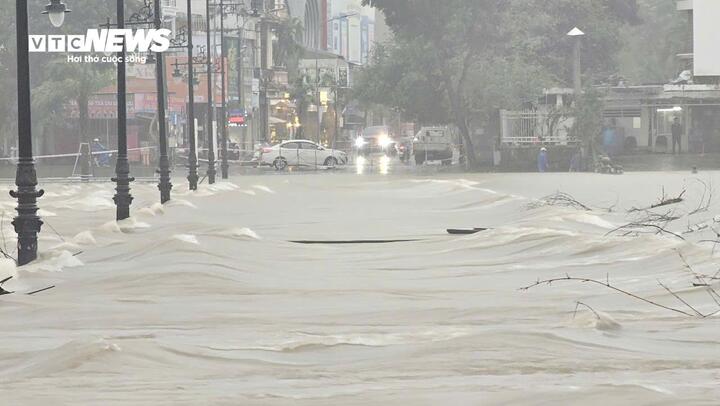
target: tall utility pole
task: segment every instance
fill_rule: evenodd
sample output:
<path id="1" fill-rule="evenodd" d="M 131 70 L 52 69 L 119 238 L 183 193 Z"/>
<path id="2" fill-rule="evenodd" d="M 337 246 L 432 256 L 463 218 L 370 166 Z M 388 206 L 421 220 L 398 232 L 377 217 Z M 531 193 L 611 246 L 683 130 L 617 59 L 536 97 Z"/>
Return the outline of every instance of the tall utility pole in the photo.
<path id="1" fill-rule="evenodd" d="M 123 43 L 120 51 L 118 54 L 119 60 L 117 64 L 117 82 L 118 92 L 117 96 L 118 134 L 118 154 L 116 164 L 116 177 L 112 179 L 116 184 L 116 193 L 113 199 L 116 205 L 116 219 L 119 221 L 124 220 L 130 217 L 130 208 L 133 198 L 130 192 L 130 183 L 135 180 L 129 176 L 130 169 L 129 166 L 127 146 L 127 115 L 126 80 L 126 65 L 125 60 L 126 56 L 125 43 Z M 117 29 L 124 29 L 125 25 L 124 0 L 117 0 Z"/>
<path id="2" fill-rule="evenodd" d="M 576 27 L 567 34 L 574 39 L 573 64 L 573 79 L 574 91 L 576 102 L 580 98 L 582 91 L 582 80 L 581 57 L 582 38 L 586 34 L 578 28 Z"/>
<path id="3" fill-rule="evenodd" d="M 244 70 L 244 42 L 245 20 L 242 25 L 238 21 L 238 54 L 236 59 L 238 102 L 238 107 L 241 112 L 247 116 L 245 107 Z M 247 132 L 247 117 L 245 117 L 246 121 L 241 129 L 242 133 L 242 140 L 243 150 L 245 147 L 246 138 Z M 251 142 L 250 150 L 254 150 L 254 143 Z"/>
<path id="4" fill-rule="evenodd" d="M 228 179 L 229 175 L 228 150 L 228 130 L 227 123 L 226 100 L 225 53 L 224 28 L 225 12 L 223 0 L 220 0 L 220 53 L 221 75 L 221 103 L 220 122 L 222 138 L 222 154 L 221 171 L 222 179 Z"/>
<path id="5" fill-rule="evenodd" d="M 260 16 L 258 9 L 252 9 L 249 14 L 241 12 L 243 19 L 242 25 L 238 20 L 238 45 L 238 57 L 236 61 L 237 65 L 238 79 L 238 84 L 239 109 L 246 115 L 246 124 L 241 128 L 242 133 L 243 145 L 246 146 L 248 135 L 250 136 L 250 151 L 254 151 L 255 139 L 255 127 L 257 127 L 254 120 L 251 128 L 249 128 L 247 123 L 248 107 L 246 104 L 246 90 L 245 86 L 246 76 L 246 71 L 254 72 L 256 64 L 256 53 L 257 35 L 252 47 L 246 47 L 245 40 L 246 25 Z M 251 52 L 247 58 L 250 63 L 249 67 L 245 67 L 246 50 Z M 250 109 L 253 108 L 251 103 Z M 251 73 L 250 77 L 254 77 Z"/>
<path id="6" fill-rule="evenodd" d="M 214 113 L 213 71 L 212 66 L 212 56 L 214 52 L 211 36 L 212 32 L 211 27 L 211 11 L 210 0 L 206 0 L 206 25 L 207 40 L 206 44 L 207 48 L 207 99 L 208 106 L 206 130 L 208 151 L 208 164 L 207 175 L 209 184 L 214 184 L 216 180 L 215 152 L 216 144 L 214 133 L 214 124 L 215 120 Z"/>
<path id="7" fill-rule="evenodd" d="M 264 141 L 268 141 L 269 119 L 269 111 L 267 94 L 268 78 L 269 38 L 268 25 L 265 21 L 264 11 L 262 16 L 259 21 L 260 33 L 261 60 L 260 63 L 261 64 L 259 105 L 260 111 L 260 123 L 261 127 L 260 138 Z"/>
<path id="8" fill-rule="evenodd" d="M 170 167 L 167 146 L 166 98 L 165 78 L 164 57 L 162 52 L 155 53 L 156 63 L 156 79 L 158 110 L 158 130 L 160 154 L 158 172 L 160 176 L 158 187 L 161 193 L 161 204 L 168 202 L 171 198 L 172 185 L 170 177 Z M 154 12 L 155 16 L 154 23 L 156 29 L 162 29 L 162 13 L 160 0 L 154 0 Z"/>
<path id="9" fill-rule="evenodd" d="M 193 41 L 192 0 L 187 0 L 187 47 L 188 71 L 187 75 L 188 85 L 188 107 L 187 122 L 189 150 L 188 155 L 188 165 L 189 173 L 187 178 L 189 182 L 189 190 L 197 190 L 199 177 L 197 170 L 198 161 L 197 158 L 197 149 L 195 131 L 194 96 L 194 79 L 193 56 Z"/>
<path id="10" fill-rule="evenodd" d="M 320 88 L 320 77 L 319 60 L 316 55 L 315 62 L 315 72 L 316 76 L 315 81 L 315 92 L 317 111 L 317 137 L 316 141 L 319 146 L 321 144 L 321 140 L 322 130 L 321 131 L 322 123 L 322 108 Z"/>

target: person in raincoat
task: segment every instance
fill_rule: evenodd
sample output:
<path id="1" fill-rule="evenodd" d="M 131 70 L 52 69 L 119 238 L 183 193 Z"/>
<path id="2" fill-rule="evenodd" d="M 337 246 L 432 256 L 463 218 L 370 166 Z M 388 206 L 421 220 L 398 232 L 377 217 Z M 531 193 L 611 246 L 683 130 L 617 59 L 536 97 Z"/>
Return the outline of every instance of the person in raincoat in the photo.
<path id="1" fill-rule="evenodd" d="M 549 164 L 548 159 L 547 150 L 544 146 L 540 151 L 537 158 L 538 170 L 541 173 L 547 172 L 549 168 Z"/>

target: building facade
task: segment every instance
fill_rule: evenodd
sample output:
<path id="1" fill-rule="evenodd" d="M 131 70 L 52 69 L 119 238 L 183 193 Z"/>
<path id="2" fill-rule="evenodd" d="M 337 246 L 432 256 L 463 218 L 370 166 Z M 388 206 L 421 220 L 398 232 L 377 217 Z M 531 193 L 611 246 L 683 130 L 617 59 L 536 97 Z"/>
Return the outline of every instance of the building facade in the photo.
<path id="1" fill-rule="evenodd" d="M 324 22 L 324 14 L 327 7 L 328 0 L 287 0 L 286 3 L 290 17 L 299 20 L 302 24 L 304 31 L 303 45 L 309 49 L 323 49 L 323 40 L 325 35 Z"/>
<path id="2" fill-rule="evenodd" d="M 327 39 L 325 45 L 326 50 L 342 57 L 349 62 L 358 65 L 366 64 L 369 60 L 371 50 L 375 40 L 375 9 L 368 7 L 362 7 L 360 0 L 329 0 L 326 12 L 326 23 Z"/>
<path id="3" fill-rule="evenodd" d="M 720 3 L 716 0 L 680 0 L 677 4 L 678 10 L 687 14 L 690 22 L 689 26 L 691 33 L 687 53 L 682 55 L 690 62 L 691 71 L 694 77 L 705 83 L 717 83 L 720 76 L 720 53 L 717 46 L 720 42 L 720 30 L 717 23 L 720 18 Z"/>

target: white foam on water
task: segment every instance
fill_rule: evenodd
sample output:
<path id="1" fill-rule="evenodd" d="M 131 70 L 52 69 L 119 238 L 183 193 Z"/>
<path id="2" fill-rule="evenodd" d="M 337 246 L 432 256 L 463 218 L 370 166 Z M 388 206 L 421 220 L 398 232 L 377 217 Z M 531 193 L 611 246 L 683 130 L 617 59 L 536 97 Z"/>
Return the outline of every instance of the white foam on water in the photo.
<path id="1" fill-rule="evenodd" d="M 183 199 L 173 199 L 165 204 L 168 207 L 187 207 L 195 209 L 198 207 L 193 203 L 187 200 Z"/>
<path id="2" fill-rule="evenodd" d="M 252 187 L 258 190 L 271 194 L 275 194 L 275 192 L 273 190 L 266 186 L 262 185 L 253 185 Z"/>
<path id="3" fill-rule="evenodd" d="M 252 230 L 248 228 L 237 228 L 229 231 L 229 235 L 233 237 L 242 239 L 261 240 L 261 237 L 257 233 Z"/>
<path id="4" fill-rule="evenodd" d="M 622 329 L 622 325 L 608 314 L 598 310 L 592 310 L 580 307 L 573 315 L 571 324 L 583 328 L 589 328 L 604 331 L 614 331 Z"/>
<path id="5" fill-rule="evenodd" d="M 45 204 L 50 207 L 54 207 L 58 209 L 65 209 L 83 211 L 97 211 L 97 210 L 114 208 L 113 194 L 111 190 L 105 188 L 102 190 L 96 190 L 86 194 L 79 194 L 72 198 L 60 201 L 56 200 L 50 200 Z"/>
<path id="6" fill-rule="evenodd" d="M 202 187 L 192 193 L 191 196 L 196 197 L 208 197 L 216 195 L 218 192 L 214 190 L 209 187 Z"/>
<path id="7" fill-rule="evenodd" d="M 172 236 L 173 239 L 183 242 L 191 244 L 198 245 L 200 244 L 198 239 L 197 236 L 188 234 L 177 234 Z"/>
<path id="8" fill-rule="evenodd" d="M 14 260 L 8 258 L 0 257 L 0 280 L 4 279 L 11 276 L 15 277 L 17 274 L 17 268 Z"/>
<path id="9" fill-rule="evenodd" d="M 88 230 L 86 230 L 75 235 L 71 240 L 76 244 L 83 246 L 97 245 L 97 242 L 92 232 Z"/>
<path id="10" fill-rule="evenodd" d="M 414 179 L 410 182 L 421 184 L 430 184 L 449 185 L 459 187 L 465 189 L 477 189 L 475 188 L 480 182 L 463 179 L 418 179 Z M 490 189 L 483 189 L 484 191 L 488 191 Z"/>
<path id="11" fill-rule="evenodd" d="M 238 189 L 239 188 L 236 184 L 229 182 L 219 182 L 212 185 L 207 186 L 214 191 L 218 192 L 221 191 L 233 191 Z"/>
<path id="12" fill-rule="evenodd" d="M 148 207 L 143 207 L 145 208 L 138 209 L 136 212 L 137 215 L 141 215 L 149 217 L 153 217 L 157 215 L 155 211 L 152 208 Z"/>
<path id="13" fill-rule="evenodd" d="M 114 233 L 121 233 L 122 231 L 117 221 L 111 221 L 106 223 L 105 223 L 99 227 L 100 230 L 105 232 Z"/>
<path id="14" fill-rule="evenodd" d="M 151 228 L 150 224 L 139 221 L 135 217 L 130 217 L 130 218 L 117 222 L 119 229 L 123 232 L 133 232 L 139 230 Z"/>
<path id="15" fill-rule="evenodd" d="M 165 209 L 163 205 L 159 202 L 157 202 L 150 206 L 150 210 L 152 210 L 156 215 L 160 215 L 165 213 Z"/>
<path id="16" fill-rule="evenodd" d="M 266 351 L 280 352 L 295 351 L 315 347 L 330 347 L 346 345 L 352 346 L 381 347 L 449 341 L 470 335 L 471 330 L 466 328 L 447 328 L 439 327 L 435 329 L 407 333 L 389 332 L 373 332 L 350 334 L 336 334 L 332 335 L 303 333 L 299 332 L 292 334 L 290 338 L 284 340 L 280 339 L 277 343 L 267 346 L 261 345 L 242 348 Z"/>
<path id="17" fill-rule="evenodd" d="M 53 250 L 51 251 L 44 251 L 39 252 L 37 260 L 23 267 L 22 270 L 30 272 L 60 272 L 68 268 L 72 268 L 79 267 L 84 265 L 82 261 L 72 253 L 66 250 Z"/>
<path id="18" fill-rule="evenodd" d="M 136 211 L 137 214 L 148 217 L 153 217 L 161 215 L 165 213 L 165 209 L 162 204 L 158 202 L 148 207 L 144 207 Z"/>
<path id="19" fill-rule="evenodd" d="M 121 347 L 104 339 L 83 339 L 71 341 L 57 348 L 48 349 L 40 352 L 33 356 L 27 357 L 4 371 L 0 372 L 0 380 L 4 381 L 26 379 L 45 376 L 66 371 L 74 370 L 89 362 L 97 359 L 105 354 L 122 351 Z"/>

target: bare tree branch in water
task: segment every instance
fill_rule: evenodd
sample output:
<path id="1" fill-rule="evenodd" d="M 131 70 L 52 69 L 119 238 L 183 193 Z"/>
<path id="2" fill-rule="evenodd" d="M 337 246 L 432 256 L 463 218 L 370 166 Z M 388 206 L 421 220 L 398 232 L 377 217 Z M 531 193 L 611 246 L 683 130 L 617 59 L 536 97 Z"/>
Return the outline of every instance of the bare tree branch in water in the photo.
<path id="1" fill-rule="evenodd" d="M 573 316 L 573 320 L 577 315 L 578 311 L 581 306 L 586 308 L 590 310 L 596 317 L 598 320 L 602 320 L 598 312 L 590 306 L 582 302 L 578 301 L 577 303 L 576 301 L 576 307 Z"/>
<path id="2" fill-rule="evenodd" d="M 602 210 L 607 212 L 610 213 L 614 213 L 619 203 L 619 197 L 620 196 L 616 197 L 616 200 L 614 204 L 608 207 L 603 207 Z"/>
<path id="3" fill-rule="evenodd" d="M 648 210 L 638 210 L 635 212 L 641 212 L 645 213 L 645 216 L 634 221 L 616 228 L 606 233 L 606 236 L 621 232 L 625 232 L 621 235 L 626 236 L 634 234 L 637 235 L 651 233 L 656 235 L 663 234 L 668 234 L 685 241 L 684 237 L 667 229 L 668 225 L 672 222 L 680 219 L 680 217 L 674 215 L 674 211 L 669 211 L 663 214 L 655 213 Z"/>
<path id="4" fill-rule="evenodd" d="M 554 283 L 559 282 L 572 282 L 587 283 L 601 286 L 634 299 L 659 308 L 690 317 L 708 318 L 720 313 L 720 310 L 710 314 L 704 314 L 698 311 L 674 292 L 659 282 L 661 286 L 691 309 L 692 313 L 681 309 L 668 306 L 659 303 L 614 286 L 610 284 L 609 277 L 605 283 L 601 281 L 589 278 L 578 278 L 567 275 L 565 277 L 542 280 L 539 280 L 533 284 L 519 289 L 522 291 L 528 291 L 536 287 L 543 286 L 550 286 Z"/>
<path id="5" fill-rule="evenodd" d="M 680 258 L 684 265 L 684 268 L 692 274 L 696 282 L 692 282 L 694 287 L 705 287 L 707 292 L 716 304 L 720 307 L 720 294 L 716 291 L 712 285 L 712 281 L 716 279 L 702 275 L 696 272 L 689 263 L 683 254 L 678 250 L 678 254 Z"/>
<path id="6" fill-rule="evenodd" d="M 713 186 L 711 182 L 709 183 L 704 181 L 700 179 L 694 179 L 703 185 L 704 189 L 702 196 L 697 208 L 688 214 L 691 215 L 697 214 L 703 212 L 708 212 L 712 203 L 713 199 Z"/>
<path id="7" fill-rule="evenodd" d="M 677 204 L 684 201 L 683 195 L 684 196 L 686 192 L 685 188 L 680 194 L 680 195 L 674 198 L 668 198 L 663 187 L 662 191 L 662 195 L 658 203 L 654 204 L 647 208 L 633 208 L 629 210 L 630 213 L 644 211 L 661 207 Z"/>
<path id="8" fill-rule="evenodd" d="M 659 280 L 658 279 L 658 284 L 679 301 L 689 308 L 691 310 L 699 317 L 706 318 L 704 317 L 708 317 L 700 312 L 686 301 Z"/>
<path id="9" fill-rule="evenodd" d="M 572 196 L 566 193 L 558 191 L 554 194 L 546 196 L 527 205 L 527 208 L 531 210 L 547 206 L 567 207 L 587 211 L 592 211 L 592 209 L 579 201 Z"/>
<path id="10" fill-rule="evenodd" d="M 713 243 L 713 249 L 712 251 L 714 254 L 717 247 L 719 243 L 720 245 L 720 232 L 719 232 L 714 228 L 712 228 L 713 232 L 715 235 L 715 239 L 711 240 L 701 240 L 697 242 L 700 243 Z"/>

